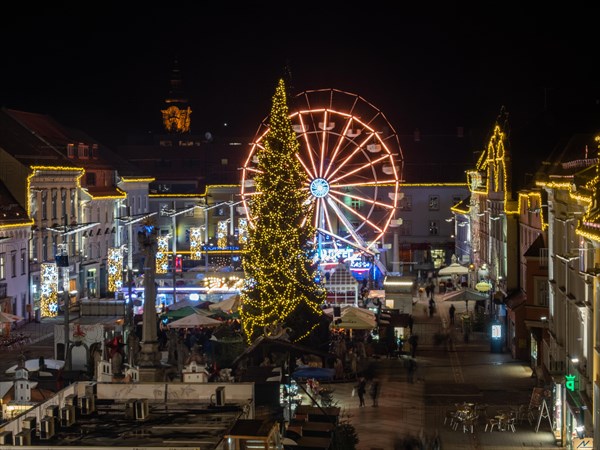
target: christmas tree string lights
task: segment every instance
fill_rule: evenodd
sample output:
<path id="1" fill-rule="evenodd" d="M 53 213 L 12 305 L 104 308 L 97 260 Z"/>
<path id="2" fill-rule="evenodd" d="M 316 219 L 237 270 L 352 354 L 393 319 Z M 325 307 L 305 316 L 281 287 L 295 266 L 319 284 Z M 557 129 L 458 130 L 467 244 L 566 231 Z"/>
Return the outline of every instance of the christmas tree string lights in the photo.
<path id="1" fill-rule="evenodd" d="M 258 162 L 256 175 L 254 179 L 257 193 L 250 204 L 251 216 L 257 218 L 248 229 L 248 240 L 244 262 L 246 279 L 242 294 L 242 307 L 240 316 L 245 337 L 250 343 L 263 334 L 270 335 L 286 330 L 292 342 L 302 341 L 317 326 L 322 313 L 321 306 L 325 298 L 325 291 L 315 281 L 316 267 L 312 263 L 313 249 L 310 240 L 314 235 L 313 225 L 304 219 L 311 215 L 313 205 L 307 202 L 305 189 L 308 179 L 296 156 L 299 150 L 299 145 L 290 120 L 284 81 L 280 80 L 274 94 L 270 116 L 269 130 L 264 141 L 264 146 L 257 154 Z"/>

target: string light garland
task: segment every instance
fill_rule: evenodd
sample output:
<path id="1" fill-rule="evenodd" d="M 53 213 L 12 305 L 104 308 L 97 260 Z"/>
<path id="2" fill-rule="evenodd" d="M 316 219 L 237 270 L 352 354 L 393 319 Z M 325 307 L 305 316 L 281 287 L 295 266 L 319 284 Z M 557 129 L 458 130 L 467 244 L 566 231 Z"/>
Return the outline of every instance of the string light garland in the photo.
<path id="1" fill-rule="evenodd" d="M 242 305 L 240 317 L 246 341 L 252 342 L 261 335 L 268 334 L 267 330 L 278 329 L 287 331 L 291 341 L 298 342 L 306 338 L 317 325 L 322 314 L 321 306 L 325 299 L 325 291 L 315 282 L 316 268 L 312 263 L 314 250 L 309 243 L 314 234 L 313 225 L 303 219 L 311 215 L 312 205 L 305 203 L 305 194 L 302 189 L 307 183 L 307 176 L 296 157 L 300 147 L 290 120 L 284 81 L 280 80 L 273 96 L 269 128 L 263 147 L 257 153 L 258 162 L 255 183 L 258 194 L 253 197 L 250 203 L 251 216 L 257 218 L 248 230 L 248 241 L 243 262 L 246 279 L 241 293 Z"/>

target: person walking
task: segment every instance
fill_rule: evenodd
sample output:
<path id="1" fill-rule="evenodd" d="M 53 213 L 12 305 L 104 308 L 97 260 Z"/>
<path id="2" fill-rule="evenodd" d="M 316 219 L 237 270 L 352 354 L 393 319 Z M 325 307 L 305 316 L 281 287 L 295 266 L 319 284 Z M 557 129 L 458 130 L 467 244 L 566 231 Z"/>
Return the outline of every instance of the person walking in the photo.
<path id="1" fill-rule="evenodd" d="M 408 340 L 409 343 L 411 347 L 411 354 L 412 358 L 415 358 L 418 341 L 418 335 L 414 334 L 411 334 Z"/>
<path id="2" fill-rule="evenodd" d="M 456 309 L 454 305 L 455 304 L 452 304 L 449 309 L 450 324 L 454 324 L 455 322 L 454 317 L 455 319 L 455 313 Z"/>
<path id="3" fill-rule="evenodd" d="M 364 376 L 360 376 L 362 377 L 359 377 L 358 383 L 355 387 L 357 395 L 359 399 L 359 407 L 364 407 L 365 405 L 365 398 L 364 398 L 366 391 L 366 380 Z"/>
<path id="4" fill-rule="evenodd" d="M 412 384 L 414 383 L 414 378 L 416 370 L 417 364 L 416 360 L 413 358 L 409 358 L 408 360 L 407 375 L 407 381 Z"/>
<path id="5" fill-rule="evenodd" d="M 372 401 L 372 407 L 377 407 L 378 405 L 378 398 L 380 390 L 380 383 L 379 379 L 376 377 L 371 381 L 370 388 L 370 394 Z"/>

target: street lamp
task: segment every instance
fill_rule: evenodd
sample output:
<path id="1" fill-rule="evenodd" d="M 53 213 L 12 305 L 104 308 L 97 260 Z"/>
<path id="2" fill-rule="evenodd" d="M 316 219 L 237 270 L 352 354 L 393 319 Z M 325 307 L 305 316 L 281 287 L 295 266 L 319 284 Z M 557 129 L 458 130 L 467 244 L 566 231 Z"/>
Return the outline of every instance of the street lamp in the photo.
<path id="1" fill-rule="evenodd" d="M 209 264 L 208 243 L 208 211 L 215 208 L 226 205 L 230 207 L 230 234 L 234 235 L 234 206 L 235 206 L 243 202 L 241 200 L 236 202 L 230 201 L 226 201 L 220 202 L 210 206 L 203 206 L 205 224 L 204 225 L 206 257 L 205 264 L 205 273 L 208 273 Z"/>
<path id="2" fill-rule="evenodd" d="M 123 225 L 127 226 L 128 239 L 127 246 L 127 274 L 128 292 L 127 315 L 127 324 L 133 328 L 133 307 L 132 294 L 133 272 L 133 251 L 132 247 L 133 243 L 133 236 L 132 225 L 140 222 L 155 215 L 156 211 L 151 213 L 146 213 L 134 215 L 132 216 L 128 214 L 125 216 L 115 218 Z M 119 231 L 118 236 L 119 241 L 118 244 L 120 245 L 121 234 Z M 129 207 L 127 207 L 127 212 L 129 212 Z"/>
<path id="3" fill-rule="evenodd" d="M 67 225 L 66 215 L 64 220 L 65 224 L 62 226 L 48 227 L 47 230 L 60 234 L 62 241 L 58 248 L 62 251 L 55 258 L 58 267 L 63 268 L 64 323 L 65 333 L 64 339 L 65 363 L 65 369 L 71 370 L 71 359 L 69 353 L 69 349 L 70 329 L 69 324 L 70 320 L 69 315 L 70 302 L 68 281 L 70 275 L 69 271 L 68 250 L 68 245 L 65 238 L 69 236 L 99 225 L 99 222 L 95 222 L 79 224 L 76 223 Z"/>
<path id="4" fill-rule="evenodd" d="M 178 211 L 172 210 L 164 210 L 167 216 L 172 218 L 173 239 L 172 250 L 172 272 L 173 294 L 173 301 L 174 305 L 177 301 L 176 296 L 176 269 L 177 247 L 177 235 L 176 217 L 182 214 L 194 211 L 196 208 L 200 208 L 199 204 L 194 206 L 188 207 Z"/>

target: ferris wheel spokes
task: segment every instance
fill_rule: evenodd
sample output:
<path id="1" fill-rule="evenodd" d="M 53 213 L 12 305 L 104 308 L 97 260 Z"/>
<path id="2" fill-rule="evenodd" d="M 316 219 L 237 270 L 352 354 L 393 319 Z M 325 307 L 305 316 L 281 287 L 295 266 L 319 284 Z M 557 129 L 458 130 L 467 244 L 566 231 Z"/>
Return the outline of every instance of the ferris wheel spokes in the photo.
<path id="1" fill-rule="evenodd" d="M 334 200 L 338 202 L 344 206 L 343 203 L 331 196 L 327 198 L 327 204 L 332 210 L 335 214 L 337 218 L 344 226 L 348 232 L 350 236 L 354 239 L 355 243 L 353 246 L 357 245 L 362 247 L 366 247 L 365 241 L 359 236 L 357 232 L 358 228 L 356 228 L 352 225 L 348 219 L 339 208 L 334 201 Z"/>
<path id="2" fill-rule="evenodd" d="M 344 203 L 338 199 L 332 196 L 328 197 L 328 203 L 333 209 L 334 205 L 337 216 L 338 215 L 342 221 L 342 215 L 345 220 L 346 218 L 333 202 L 332 204 L 331 201 L 334 201 L 341 205 L 347 211 L 363 221 L 363 224 L 367 224 L 371 226 L 371 228 L 375 230 L 379 233 L 383 231 L 380 227 L 371 221 L 366 217 L 354 209 Z"/>
<path id="3" fill-rule="evenodd" d="M 358 244 L 344 238 L 331 233 L 324 229 L 318 229 L 317 231 L 322 234 L 328 236 L 334 240 L 338 240 L 342 242 L 351 247 L 373 256 L 376 253 L 368 247 L 363 243 L 363 245 Z"/>

